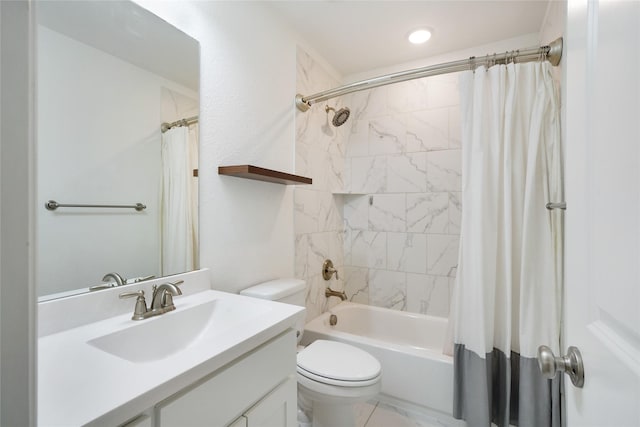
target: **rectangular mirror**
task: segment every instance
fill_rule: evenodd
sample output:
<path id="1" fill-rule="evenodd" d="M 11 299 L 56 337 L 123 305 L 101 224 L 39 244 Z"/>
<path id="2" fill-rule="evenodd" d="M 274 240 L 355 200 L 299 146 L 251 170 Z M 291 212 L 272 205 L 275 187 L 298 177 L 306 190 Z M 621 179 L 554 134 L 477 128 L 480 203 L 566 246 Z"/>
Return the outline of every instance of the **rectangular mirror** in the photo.
<path id="1" fill-rule="evenodd" d="M 128 284 L 152 276 L 165 276 L 198 268 L 198 181 L 199 43 L 148 11 L 129 1 L 37 1 L 36 6 L 37 25 L 36 52 L 36 282 L 40 300 L 53 298 L 118 284 L 120 277 Z M 65 205 L 97 205 L 101 207 L 82 207 Z"/>

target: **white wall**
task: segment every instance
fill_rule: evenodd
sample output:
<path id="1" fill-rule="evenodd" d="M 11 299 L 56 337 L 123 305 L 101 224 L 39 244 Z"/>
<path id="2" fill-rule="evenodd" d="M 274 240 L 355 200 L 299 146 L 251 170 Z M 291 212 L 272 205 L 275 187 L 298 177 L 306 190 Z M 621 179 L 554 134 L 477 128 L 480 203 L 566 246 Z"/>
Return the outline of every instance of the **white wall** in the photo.
<path id="1" fill-rule="evenodd" d="M 161 167 L 160 144 L 160 124 L 163 120 L 163 87 L 195 97 L 192 91 L 113 56 L 39 25 L 37 43 L 37 141 L 36 278 L 39 296 L 101 283 L 103 274 L 115 271 L 127 278 L 159 274 L 159 203 Z M 62 203 L 95 204 L 145 204 L 148 208 L 140 213 L 134 210 L 82 209 L 61 208 L 55 211 L 44 210 L 45 201 L 52 199 Z"/>
<path id="2" fill-rule="evenodd" d="M 248 164 L 294 173 L 294 96 L 296 92 L 296 47 L 299 37 L 275 17 L 269 7 L 258 2 L 171 2 L 137 1 L 142 5 L 199 41 L 201 45 L 201 96 L 200 209 L 200 264 L 211 269 L 213 286 L 217 289 L 236 292 L 254 283 L 278 277 L 294 277 L 293 189 L 286 186 L 217 175 L 217 167 L 221 165 Z"/>

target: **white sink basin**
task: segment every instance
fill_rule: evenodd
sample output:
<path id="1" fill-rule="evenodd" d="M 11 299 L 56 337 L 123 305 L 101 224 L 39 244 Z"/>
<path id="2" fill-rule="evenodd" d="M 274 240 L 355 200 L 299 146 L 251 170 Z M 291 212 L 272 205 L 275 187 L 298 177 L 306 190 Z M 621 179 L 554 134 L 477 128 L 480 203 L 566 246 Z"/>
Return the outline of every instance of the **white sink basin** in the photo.
<path id="1" fill-rule="evenodd" d="M 304 318 L 304 308 L 209 289 L 211 273 L 205 269 L 174 276 L 169 280 L 186 280 L 182 287 L 183 295 L 174 298 L 175 311 L 138 321 L 131 320 L 135 300 L 119 300 L 117 288 L 39 303 L 38 374 L 38 426 L 120 425 L 129 418 L 146 410 L 155 402 L 162 401 L 272 339 L 286 331 Z M 167 278 L 160 278 L 132 286 L 132 290 L 142 289 L 150 295 L 152 284 L 162 284 Z"/>
<path id="2" fill-rule="evenodd" d="M 214 339 L 216 335 L 222 334 L 267 312 L 269 308 L 257 304 L 252 301 L 231 301 L 224 299 L 216 299 L 204 303 L 180 308 L 180 298 L 175 298 L 177 310 L 139 321 L 131 321 L 131 326 L 116 331 L 90 340 L 89 344 L 107 353 L 135 363 L 142 363 L 156 361 L 186 350 L 193 344 L 202 340 Z"/>

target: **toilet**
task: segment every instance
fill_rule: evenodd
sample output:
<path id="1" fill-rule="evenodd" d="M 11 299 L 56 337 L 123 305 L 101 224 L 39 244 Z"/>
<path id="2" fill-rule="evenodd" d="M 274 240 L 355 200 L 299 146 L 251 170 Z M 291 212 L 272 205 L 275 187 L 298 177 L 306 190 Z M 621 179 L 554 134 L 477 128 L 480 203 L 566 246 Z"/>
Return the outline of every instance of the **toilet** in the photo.
<path id="1" fill-rule="evenodd" d="M 377 359 L 366 352 L 354 346 L 334 341 L 316 340 L 305 348 L 299 350 L 297 357 L 297 372 L 299 419 L 301 426 L 307 425 L 310 420 L 313 427 L 350 427 L 356 425 L 354 404 L 371 399 L 379 393 L 381 384 L 381 366 Z M 306 282 L 298 279 L 278 279 L 259 284 L 241 291 L 241 295 L 287 303 L 301 306 L 305 306 Z M 304 320 L 300 320 L 296 326 L 299 344 L 304 330 Z"/>

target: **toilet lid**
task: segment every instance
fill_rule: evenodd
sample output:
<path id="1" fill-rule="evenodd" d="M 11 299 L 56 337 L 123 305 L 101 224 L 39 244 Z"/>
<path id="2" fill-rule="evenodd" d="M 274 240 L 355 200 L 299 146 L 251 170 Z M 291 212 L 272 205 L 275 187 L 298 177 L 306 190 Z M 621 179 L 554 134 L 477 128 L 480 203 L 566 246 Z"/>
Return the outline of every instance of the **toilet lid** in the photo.
<path id="1" fill-rule="evenodd" d="M 381 366 L 378 360 L 365 351 L 350 345 L 334 341 L 321 340 L 317 340 L 297 354 L 297 362 L 298 368 L 321 377 L 343 381 L 364 381 L 373 379 L 379 376 L 381 371 Z"/>

